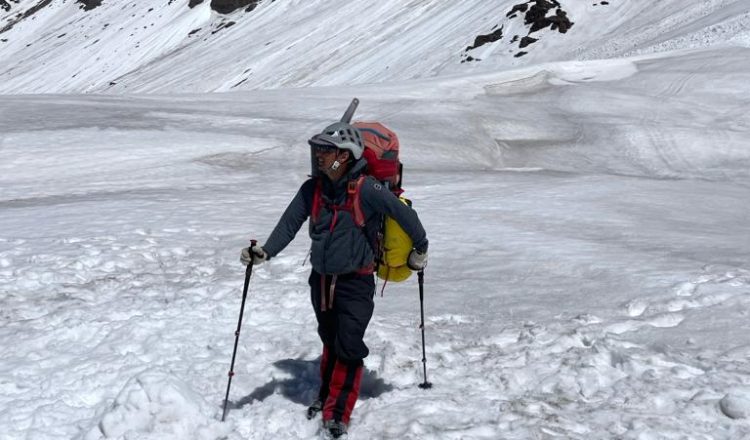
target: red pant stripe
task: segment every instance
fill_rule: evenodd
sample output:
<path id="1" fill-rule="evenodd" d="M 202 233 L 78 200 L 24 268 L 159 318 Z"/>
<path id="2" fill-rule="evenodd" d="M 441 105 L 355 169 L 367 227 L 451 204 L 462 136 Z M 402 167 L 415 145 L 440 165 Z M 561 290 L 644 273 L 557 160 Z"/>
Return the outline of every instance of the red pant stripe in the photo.
<path id="1" fill-rule="evenodd" d="M 336 360 L 330 384 L 330 390 L 323 409 L 323 419 L 341 421 L 348 424 L 350 417 L 359 394 L 363 366 L 355 364 L 346 364 Z"/>

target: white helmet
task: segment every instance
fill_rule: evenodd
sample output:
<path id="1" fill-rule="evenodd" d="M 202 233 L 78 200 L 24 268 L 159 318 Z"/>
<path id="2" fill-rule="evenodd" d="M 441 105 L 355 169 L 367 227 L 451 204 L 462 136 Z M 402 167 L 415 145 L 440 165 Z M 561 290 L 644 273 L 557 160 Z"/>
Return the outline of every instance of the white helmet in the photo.
<path id="1" fill-rule="evenodd" d="M 348 123 L 342 122 L 337 122 L 328 126 L 320 133 L 313 136 L 308 142 L 313 147 L 318 145 L 331 146 L 344 150 L 349 150 L 356 161 L 361 158 L 364 150 L 364 146 L 360 131 L 355 127 Z"/>

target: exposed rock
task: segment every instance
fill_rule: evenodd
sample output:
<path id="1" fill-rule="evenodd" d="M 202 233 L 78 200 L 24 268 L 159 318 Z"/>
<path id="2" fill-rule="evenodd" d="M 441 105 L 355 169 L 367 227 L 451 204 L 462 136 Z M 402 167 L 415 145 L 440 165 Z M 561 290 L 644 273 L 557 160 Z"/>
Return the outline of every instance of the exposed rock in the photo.
<path id="1" fill-rule="evenodd" d="M 466 51 L 472 50 L 484 45 L 498 40 L 503 37 L 503 27 L 501 27 L 489 34 L 481 35 L 476 37 L 473 45 L 466 48 Z"/>
<path id="2" fill-rule="evenodd" d="M 479 59 L 475 58 L 471 56 L 465 56 L 465 58 L 461 60 L 461 63 L 476 61 L 482 61 Z"/>
<path id="3" fill-rule="evenodd" d="M 536 0 L 535 4 L 531 6 L 525 15 L 524 23 L 531 26 L 530 33 L 531 33 L 549 26 L 551 24 L 546 17 L 547 13 L 555 6 L 545 0 Z"/>
<path id="4" fill-rule="evenodd" d="M 535 42 L 539 40 L 528 36 L 526 36 L 521 39 L 519 46 L 519 48 L 524 48 L 530 44 L 531 44 Z"/>
<path id="5" fill-rule="evenodd" d="M 552 30 L 558 29 L 560 33 L 565 33 L 572 27 L 574 23 L 569 20 L 565 11 L 558 9 L 555 16 L 553 16 L 547 19 L 551 24 L 550 26 Z"/>
<path id="6" fill-rule="evenodd" d="M 252 11 L 258 4 L 259 0 L 211 0 L 211 8 L 215 11 L 221 14 L 228 14 L 233 12 L 241 8 L 246 8 L 246 12 Z"/>
<path id="7" fill-rule="evenodd" d="M 50 4 L 52 0 L 42 0 L 37 4 L 23 13 L 20 13 L 15 16 L 13 20 L 9 21 L 3 28 L 0 28 L 0 34 L 1 34 L 11 29 L 19 22 L 29 17 L 33 16 L 37 12 Z M 10 0 L 13 1 L 15 4 L 15 0 Z"/>
<path id="8" fill-rule="evenodd" d="M 523 49 L 539 40 L 530 36 L 534 32 L 547 28 L 558 31 L 565 34 L 573 25 L 558 0 L 529 0 L 522 3 L 516 4 L 506 14 L 506 22 L 517 18 L 519 14 L 523 14 L 524 24 L 529 27 L 528 35 L 520 39 L 519 49 Z M 473 45 L 467 47 L 462 53 L 462 63 L 467 62 L 468 51 L 475 49 L 485 44 L 499 40 L 503 38 L 503 26 L 491 33 L 477 36 Z M 513 44 L 518 42 L 520 37 L 515 34 L 508 43 Z M 513 56 L 518 57 L 526 55 L 527 51 L 520 51 Z M 601 2 L 605 4 L 609 2 Z"/>
<path id="9" fill-rule="evenodd" d="M 217 28 L 213 31 L 211 33 L 212 35 L 217 33 L 218 32 L 222 29 L 228 28 L 236 24 L 236 22 L 232 21 L 228 22 L 223 22 L 219 24 Z"/>
<path id="10" fill-rule="evenodd" d="M 557 30 L 562 33 L 566 33 L 574 24 L 568 19 L 567 14 L 561 7 L 560 3 L 556 0 L 529 0 L 529 2 L 523 4 L 515 5 L 509 14 L 522 10 L 526 12 L 524 16 L 524 23 L 530 26 L 529 34 L 540 30 L 549 27 L 553 30 Z M 553 15 L 548 16 L 548 12 L 555 10 Z M 532 5 L 525 9 L 528 4 Z"/>
<path id="11" fill-rule="evenodd" d="M 235 88 L 242 84 L 248 80 L 248 78 L 244 78 L 244 79 L 232 86 L 231 88 Z"/>
<path id="12" fill-rule="evenodd" d="M 261 0 L 211 0 L 210 5 L 211 9 L 220 14 L 229 14 L 241 8 L 245 8 L 245 12 L 249 12 L 255 9 L 260 1 Z M 203 3 L 205 0 L 189 0 L 188 4 L 189 8 L 193 8 L 198 5 Z"/>
<path id="13" fill-rule="evenodd" d="M 8 1 L 4 0 L 0 0 L 0 9 L 7 11 L 9 11 L 11 8 L 10 4 Z M 19 2 L 19 0 L 8 0 L 12 3 L 14 3 L 18 4 Z"/>
<path id="14" fill-rule="evenodd" d="M 94 9 L 102 4 L 102 0 L 77 0 L 76 3 L 81 4 L 81 8 L 85 11 L 89 11 Z"/>
<path id="15" fill-rule="evenodd" d="M 515 13 L 519 12 L 523 13 L 527 11 L 528 7 L 528 4 L 525 3 L 514 5 L 510 12 L 506 13 L 506 17 L 510 18 L 514 18 L 517 14 Z"/>

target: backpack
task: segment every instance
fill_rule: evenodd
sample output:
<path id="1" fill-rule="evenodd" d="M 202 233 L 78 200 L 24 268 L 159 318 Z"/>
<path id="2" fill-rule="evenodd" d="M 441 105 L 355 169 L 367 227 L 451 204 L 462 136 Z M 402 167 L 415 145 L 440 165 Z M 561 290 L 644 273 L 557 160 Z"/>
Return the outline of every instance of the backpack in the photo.
<path id="1" fill-rule="evenodd" d="M 360 197 L 361 186 L 368 175 L 379 181 L 404 203 L 411 207 L 411 202 L 400 195 L 404 192 L 401 185 L 403 166 L 399 158 L 400 145 L 397 135 L 380 122 L 356 122 L 351 125 L 360 131 L 364 147 L 363 156 L 367 161 L 367 167 L 359 178 L 348 182 L 346 203 L 335 208 L 351 212 L 355 223 L 360 228 L 364 229 L 366 220 L 361 206 Z M 413 246 L 412 240 L 394 219 L 384 215 L 373 245 L 376 266 L 374 270 L 378 277 L 386 281 L 402 282 L 411 276 L 412 270 L 407 267 L 408 256 Z M 318 181 L 313 199 L 311 221 L 316 221 L 323 205 L 322 190 L 322 182 Z M 355 98 L 341 121 L 349 123 L 359 101 Z"/>
<path id="2" fill-rule="evenodd" d="M 368 163 L 365 173 L 372 176 L 382 183 L 404 203 L 411 207 L 411 201 L 401 196 L 403 192 L 401 185 L 403 166 L 399 158 L 399 151 L 400 145 L 397 135 L 380 122 L 354 122 L 353 126 L 360 130 L 365 148 L 363 154 Z M 386 215 L 378 232 L 376 248 L 376 273 L 378 277 L 386 281 L 400 282 L 409 278 L 412 272 L 407 265 L 408 256 L 412 249 L 413 244 L 411 239 L 396 221 Z M 361 210 L 360 206 L 355 206 L 355 219 L 357 209 Z M 358 196 L 354 200 L 359 201 Z"/>

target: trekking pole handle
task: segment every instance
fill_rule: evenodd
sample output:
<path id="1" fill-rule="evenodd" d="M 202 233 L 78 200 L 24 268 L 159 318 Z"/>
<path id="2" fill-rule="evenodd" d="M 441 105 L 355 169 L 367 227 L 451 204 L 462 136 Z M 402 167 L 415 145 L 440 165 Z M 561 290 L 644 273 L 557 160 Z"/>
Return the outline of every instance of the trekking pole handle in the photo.
<path id="1" fill-rule="evenodd" d="M 250 246 L 249 253 L 251 254 L 250 259 L 250 261 L 246 268 L 246 274 L 250 273 L 252 270 L 253 263 L 253 259 L 252 252 L 253 254 L 252 248 L 257 245 L 258 241 L 254 239 L 250 239 Z"/>

